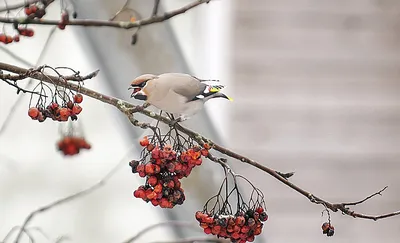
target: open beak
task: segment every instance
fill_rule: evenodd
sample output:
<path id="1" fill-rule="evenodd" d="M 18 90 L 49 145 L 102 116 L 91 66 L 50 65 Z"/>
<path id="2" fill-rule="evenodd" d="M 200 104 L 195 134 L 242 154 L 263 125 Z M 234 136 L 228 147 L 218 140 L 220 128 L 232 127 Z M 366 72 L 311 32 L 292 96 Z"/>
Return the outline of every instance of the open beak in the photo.
<path id="1" fill-rule="evenodd" d="M 141 88 L 136 87 L 132 87 L 132 86 L 128 88 L 128 90 L 132 90 L 133 89 L 131 96 L 130 95 L 131 98 L 135 96 L 137 92 L 138 93 L 140 90 L 141 92 Z"/>

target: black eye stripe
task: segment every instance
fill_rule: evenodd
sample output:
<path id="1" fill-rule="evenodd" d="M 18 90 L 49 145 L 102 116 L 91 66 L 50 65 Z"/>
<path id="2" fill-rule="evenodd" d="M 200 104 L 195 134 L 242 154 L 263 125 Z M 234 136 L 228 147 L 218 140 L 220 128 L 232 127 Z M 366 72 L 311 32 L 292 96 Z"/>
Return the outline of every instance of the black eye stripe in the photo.
<path id="1" fill-rule="evenodd" d="M 139 86 L 140 87 L 142 88 L 146 85 L 147 81 L 142 82 Z"/>

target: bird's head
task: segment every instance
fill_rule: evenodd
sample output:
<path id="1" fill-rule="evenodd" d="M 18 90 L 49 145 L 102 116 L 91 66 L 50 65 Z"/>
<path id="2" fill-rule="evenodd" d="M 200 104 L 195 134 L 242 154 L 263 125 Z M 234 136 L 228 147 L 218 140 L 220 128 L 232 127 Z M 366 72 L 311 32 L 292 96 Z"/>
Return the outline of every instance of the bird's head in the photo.
<path id="1" fill-rule="evenodd" d="M 128 90 L 133 90 L 131 96 L 131 98 L 134 98 L 140 100 L 147 100 L 147 95 L 145 91 L 145 87 L 146 87 L 148 81 L 152 80 L 157 78 L 157 76 L 152 74 L 145 74 L 136 78 L 132 81 Z"/>

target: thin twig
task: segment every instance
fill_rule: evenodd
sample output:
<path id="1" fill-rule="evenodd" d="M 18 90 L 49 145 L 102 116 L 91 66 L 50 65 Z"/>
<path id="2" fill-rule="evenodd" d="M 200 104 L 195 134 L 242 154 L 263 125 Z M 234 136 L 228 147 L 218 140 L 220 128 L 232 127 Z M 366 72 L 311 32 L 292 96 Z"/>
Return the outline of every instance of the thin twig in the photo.
<path id="1" fill-rule="evenodd" d="M 108 180 L 117 172 L 120 167 L 126 163 L 126 159 L 127 155 L 131 152 L 131 148 L 128 152 L 122 159 L 111 171 L 106 174 L 106 176 L 97 183 L 86 189 L 68 196 L 61 199 L 55 201 L 47 205 L 43 206 L 36 210 L 30 213 L 23 223 L 17 236 L 14 242 L 15 243 L 19 242 L 23 232 L 24 232 L 26 227 L 29 223 L 36 215 L 47 211 L 61 205 L 76 199 L 80 198 L 89 194 L 96 190 L 105 185 Z"/>
<path id="2" fill-rule="evenodd" d="M 211 0 L 198 0 L 178 9 L 165 13 L 160 16 L 153 16 L 149 18 L 132 22 L 124 21 L 95 20 L 94 19 L 74 20 L 70 20 L 62 24 L 68 25 L 79 26 L 83 26 L 90 27 L 88 26 L 105 27 L 109 27 L 126 29 L 130 29 L 148 25 L 165 21 L 171 18 L 184 13 L 189 10 L 194 8 L 202 4 L 209 2 Z M 33 19 L 24 17 L 16 18 L 0 17 L 0 22 L 3 23 L 31 24 L 40 25 L 51 25 L 56 26 L 60 24 L 60 20 Z"/>
<path id="3" fill-rule="evenodd" d="M 154 0 L 154 4 L 152 12 L 152 17 L 153 17 L 157 16 L 158 10 L 159 10 L 160 0 Z"/>
<path id="4" fill-rule="evenodd" d="M 39 93 L 35 91 L 32 91 L 19 87 L 17 83 L 16 84 L 16 80 L 10 79 L 14 81 L 9 81 L 6 79 L 2 79 L 4 82 L 11 86 L 16 88 L 17 90 L 17 94 L 21 93 L 20 92 L 24 93 L 28 93 L 37 95 L 45 97 L 46 97 L 48 96 Z M 1 134 L 1 129 L 0 132 Z"/>
<path id="5" fill-rule="evenodd" d="M 352 206 L 360 204 L 378 195 L 382 195 L 381 193 L 387 189 L 388 187 L 389 186 L 385 186 L 384 188 L 377 192 L 372 194 L 365 198 L 361 200 L 356 202 L 342 203 L 344 206 Z"/>
<path id="6" fill-rule="evenodd" d="M 197 230 L 199 229 L 197 225 L 192 222 L 174 221 L 165 221 L 167 222 L 163 222 L 151 225 L 145 228 L 140 231 L 135 235 L 128 239 L 122 242 L 125 243 L 131 243 L 136 241 L 142 236 L 150 231 L 160 227 L 166 227 L 164 226 L 174 227 L 185 227 L 192 228 Z"/>

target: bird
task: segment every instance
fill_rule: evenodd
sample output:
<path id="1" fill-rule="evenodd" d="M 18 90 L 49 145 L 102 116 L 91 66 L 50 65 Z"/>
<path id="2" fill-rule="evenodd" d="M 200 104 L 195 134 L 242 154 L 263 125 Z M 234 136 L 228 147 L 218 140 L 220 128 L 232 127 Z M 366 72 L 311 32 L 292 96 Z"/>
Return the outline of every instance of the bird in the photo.
<path id="1" fill-rule="evenodd" d="M 177 121 L 185 121 L 203 109 L 205 102 L 215 98 L 223 98 L 232 101 L 232 99 L 220 91 L 226 86 L 220 84 L 218 80 L 206 80 L 200 79 L 192 75 L 183 73 L 165 73 L 160 75 L 148 74 L 144 74 L 137 77 L 132 81 L 128 90 L 133 90 L 130 97 L 142 101 L 174 116 L 178 116 Z"/>

